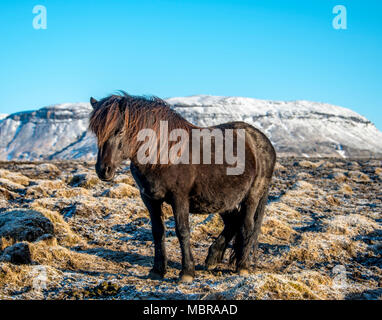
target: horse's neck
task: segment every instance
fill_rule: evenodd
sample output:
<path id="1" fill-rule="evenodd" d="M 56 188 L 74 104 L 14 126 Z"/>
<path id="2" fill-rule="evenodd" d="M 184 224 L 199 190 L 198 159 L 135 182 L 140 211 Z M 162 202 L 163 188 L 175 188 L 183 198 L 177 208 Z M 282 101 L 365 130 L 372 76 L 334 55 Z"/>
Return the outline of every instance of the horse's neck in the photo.
<path id="1" fill-rule="evenodd" d="M 130 159 L 131 163 L 141 174 L 146 175 L 150 174 L 151 173 L 153 169 L 152 166 L 139 163 L 139 162 L 136 155 L 134 157 Z"/>

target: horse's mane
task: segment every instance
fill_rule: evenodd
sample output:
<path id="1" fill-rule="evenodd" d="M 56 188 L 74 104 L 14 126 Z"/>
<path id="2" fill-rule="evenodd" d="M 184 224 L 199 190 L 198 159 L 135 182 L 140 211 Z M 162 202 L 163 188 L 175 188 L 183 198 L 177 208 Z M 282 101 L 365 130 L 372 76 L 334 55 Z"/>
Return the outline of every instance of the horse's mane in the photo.
<path id="1" fill-rule="evenodd" d="M 121 95 L 111 95 L 99 101 L 97 106 L 90 115 L 89 128 L 97 137 L 99 147 L 103 145 L 116 131 L 122 129 L 126 136 L 132 149 L 130 151 L 132 156 L 136 155 L 140 145 L 137 140 L 137 136 L 140 130 L 145 129 L 152 129 L 156 134 L 159 140 L 160 134 L 160 121 L 168 121 L 168 131 L 170 132 L 175 129 L 183 129 L 190 133 L 193 128 L 199 128 L 186 120 L 171 108 L 169 104 L 160 98 L 153 96 L 133 96 L 121 91 Z M 168 141 L 169 148 L 178 141 Z"/>

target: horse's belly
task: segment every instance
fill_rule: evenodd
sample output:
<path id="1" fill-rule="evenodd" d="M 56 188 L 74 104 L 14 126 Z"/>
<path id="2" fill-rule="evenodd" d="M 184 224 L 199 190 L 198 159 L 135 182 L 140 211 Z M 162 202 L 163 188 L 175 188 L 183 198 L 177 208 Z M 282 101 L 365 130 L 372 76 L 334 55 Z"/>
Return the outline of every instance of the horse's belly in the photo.
<path id="1" fill-rule="evenodd" d="M 196 181 L 189 196 L 190 202 L 190 212 L 195 213 L 221 213 L 234 210 L 238 208 L 244 198 L 248 194 L 253 182 L 253 178 L 251 174 L 247 174 L 235 176 L 229 176 L 225 175 L 225 171 L 221 172 L 215 170 L 214 174 L 206 175 L 208 174 L 201 175 Z"/>
<path id="2" fill-rule="evenodd" d="M 201 195 L 195 195 L 190 197 L 190 212 L 193 213 L 207 214 L 214 213 L 220 213 L 224 212 L 231 211 L 237 208 L 241 201 L 243 197 L 237 195 L 229 197 L 220 197 L 222 196 L 214 197 L 208 197 Z"/>
<path id="3" fill-rule="evenodd" d="M 224 212 L 229 210 L 229 208 L 224 204 L 219 205 L 215 203 L 210 203 L 198 201 L 194 201 L 194 203 L 191 199 L 190 206 L 190 212 L 193 213 L 207 214 Z"/>

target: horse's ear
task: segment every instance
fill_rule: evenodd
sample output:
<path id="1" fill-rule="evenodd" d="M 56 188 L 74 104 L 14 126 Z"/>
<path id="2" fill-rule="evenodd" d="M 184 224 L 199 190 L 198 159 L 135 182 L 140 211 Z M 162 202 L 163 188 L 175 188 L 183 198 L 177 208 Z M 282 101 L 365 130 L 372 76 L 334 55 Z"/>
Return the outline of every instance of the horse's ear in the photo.
<path id="1" fill-rule="evenodd" d="M 93 109 L 97 106 L 98 101 L 92 97 L 90 99 L 90 104 L 92 105 Z"/>

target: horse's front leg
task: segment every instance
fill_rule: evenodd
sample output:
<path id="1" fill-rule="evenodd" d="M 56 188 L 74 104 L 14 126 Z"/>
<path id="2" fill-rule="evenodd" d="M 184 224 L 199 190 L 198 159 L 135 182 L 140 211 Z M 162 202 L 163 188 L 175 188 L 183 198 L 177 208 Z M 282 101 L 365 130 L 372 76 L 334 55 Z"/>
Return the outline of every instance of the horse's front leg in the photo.
<path id="1" fill-rule="evenodd" d="M 190 239 L 189 216 L 189 202 L 188 198 L 184 197 L 176 197 L 172 204 L 174 215 L 176 227 L 176 233 L 179 240 L 181 249 L 182 257 L 182 270 L 180 274 L 180 282 L 192 282 L 195 272 L 194 262 L 190 246 Z"/>
<path id="2" fill-rule="evenodd" d="M 154 265 L 150 272 L 150 277 L 156 279 L 163 278 L 166 272 L 167 264 L 167 260 L 165 246 L 165 227 L 163 219 L 162 212 L 161 208 L 162 202 L 154 200 L 149 198 L 143 194 L 141 194 L 142 199 L 148 209 L 151 218 L 153 239 L 154 239 L 155 250 Z"/>

